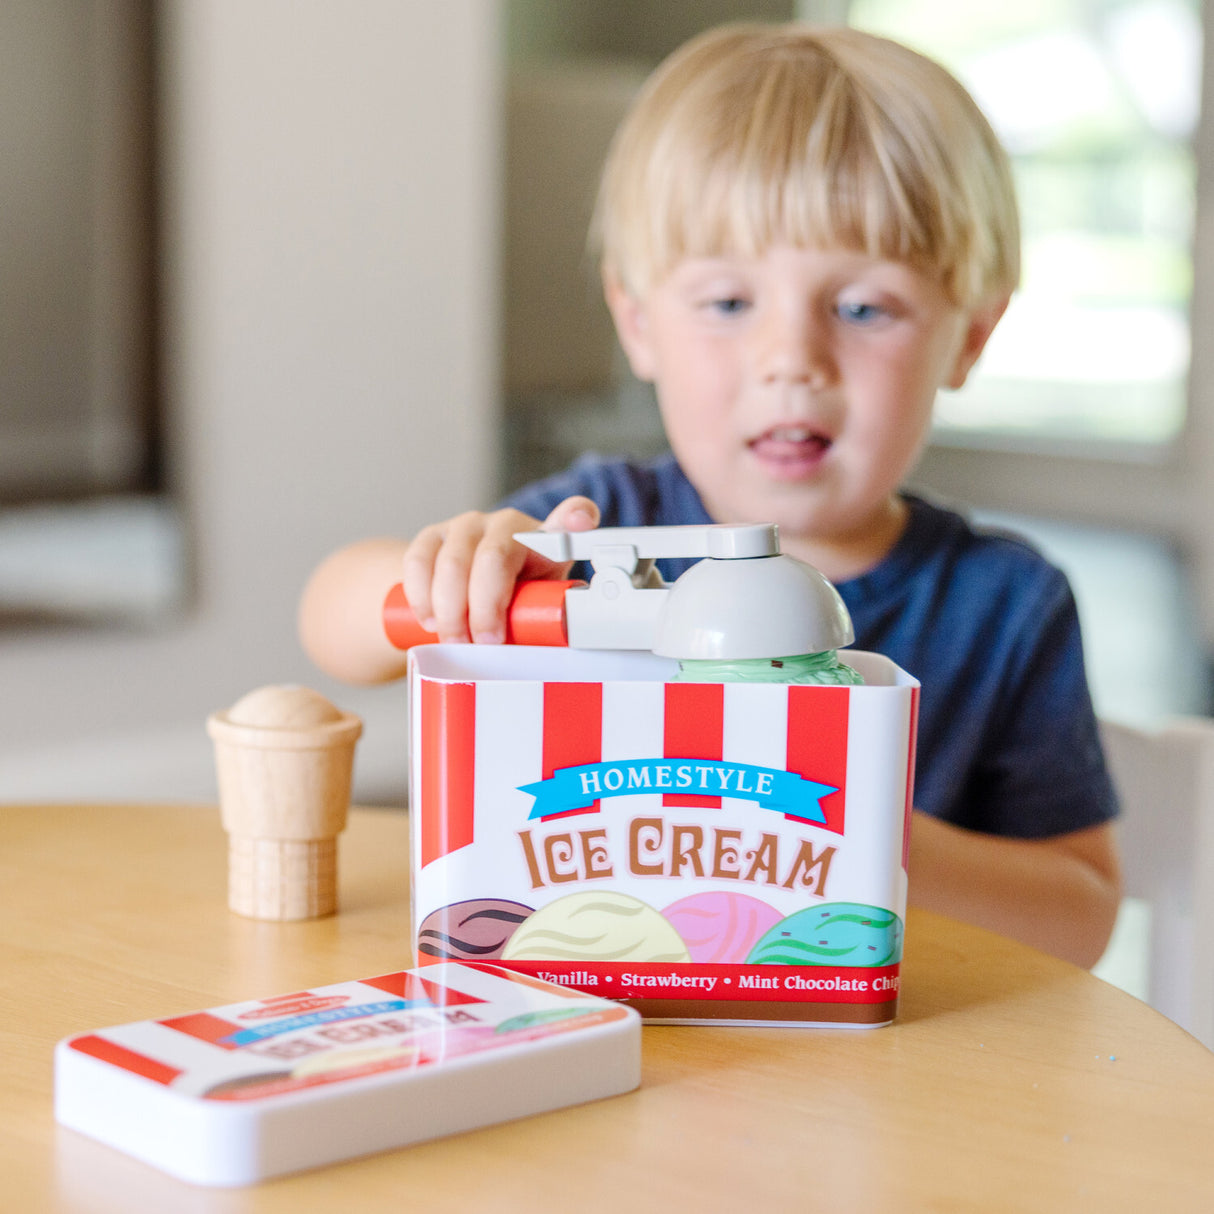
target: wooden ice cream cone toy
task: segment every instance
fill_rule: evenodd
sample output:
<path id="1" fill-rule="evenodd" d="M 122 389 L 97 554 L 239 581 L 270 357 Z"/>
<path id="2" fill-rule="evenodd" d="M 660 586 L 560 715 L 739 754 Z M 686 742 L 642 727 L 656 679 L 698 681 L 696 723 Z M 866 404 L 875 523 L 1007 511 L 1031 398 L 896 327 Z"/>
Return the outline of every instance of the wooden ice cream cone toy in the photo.
<path id="1" fill-rule="evenodd" d="M 260 919 L 291 920 L 319 917 L 334 913 L 337 907 L 337 837 L 346 825 L 355 745 L 363 727 L 359 717 L 341 711 L 319 693 L 299 686 L 268 686 L 249 693 L 228 710 L 211 714 L 206 725 L 215 746 L 221 817 L 229 838 L 229 907 L 238 914 Z"/>

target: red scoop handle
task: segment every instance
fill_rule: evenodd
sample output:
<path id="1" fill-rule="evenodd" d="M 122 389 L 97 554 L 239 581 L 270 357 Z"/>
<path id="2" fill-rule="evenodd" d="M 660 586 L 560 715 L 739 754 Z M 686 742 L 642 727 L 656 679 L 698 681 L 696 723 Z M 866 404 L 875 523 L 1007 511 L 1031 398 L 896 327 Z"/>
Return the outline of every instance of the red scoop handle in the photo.
<path id="1" fill-rule="evenodd" d="M 586 584 L 576 580 L 539 580 L 519 582 L 507 613 L 507 643 L 548 646 L 568 646 L 564 598 L 566 590 Z M 423 629 L 408 605 L 402 585 L 398 583 L 389 590 L 383 605 L 383 626 L 389 642 L 397 649 L 406 650 L 416 645 L 434 643 L 439 640 L 437 635 Z"/>

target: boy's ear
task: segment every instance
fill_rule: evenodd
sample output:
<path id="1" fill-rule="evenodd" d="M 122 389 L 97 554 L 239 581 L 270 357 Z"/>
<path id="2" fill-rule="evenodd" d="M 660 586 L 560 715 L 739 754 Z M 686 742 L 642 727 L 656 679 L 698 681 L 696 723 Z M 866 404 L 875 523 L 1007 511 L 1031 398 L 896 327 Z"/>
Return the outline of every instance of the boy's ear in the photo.
<path id="1" fill-rule="evenodd" d="M 618 337 L 634 375 L 643 382 L 653 382 L 656 377 L 656 364 L 649 334 L 649 319 L 644 301 L 633 295 L 610 269 L 603 269 L 603 281 L 605 297 Z"/>
<path id="2" fill-rule="evenodd" d="M 1010 301 L 1010 295 L 1003 295 L 984 305 L 980 305 L 970 312 L 963 338 L 945 383 L 950 389 L 958 389 L 964 386 L 969 374 L 977 362 L 994 329 L 1003 315 Z"/>

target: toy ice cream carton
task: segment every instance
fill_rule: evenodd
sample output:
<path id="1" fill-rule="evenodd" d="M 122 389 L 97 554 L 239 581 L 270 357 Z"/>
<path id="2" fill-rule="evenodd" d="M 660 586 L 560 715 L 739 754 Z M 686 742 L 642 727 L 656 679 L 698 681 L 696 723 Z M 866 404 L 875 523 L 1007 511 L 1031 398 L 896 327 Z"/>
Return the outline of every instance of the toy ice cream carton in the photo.
<path id="1" fill-rule="evenodd" d="M 640 1084 L 640 1021 L 631 1009 L 487 963 L 440 965 L 382 975 L 79 1034 L 58 1043 L 55 1054 L 55 1118 L 61 1123 L 194 1184 L 227 1186 L 249 1184 L 263 1179 L 630 1091 Z"/>
<path id="2" fill-rule="evenodd" d="M 411 652 L 413 907 L 417 964 L 485 959 L 555 984 L 626 1002 L 651 1021 L 875 1026 L 894 1019 L 899 993 L 918 683 L 879 654 L 847 652 L 847 676 L 804 682 L 770 681 L 764 670 L 851 640 L 850 623 L 832 588 L 813 571 L 812 591 L 829 609 L 807 612 L 805 592 L 782 584 L 791 566 L 769 528 L 653 528 L 572 536 L 571 555 L 595 561 L 591 586 L 566 592 L 569 647 L 428 645 Z M 655 585 L 645 562 L 691 542 L 670 532 L 711 533 L 703 561 L 670 588 Z M 746 639 L 755 602 L 764 621 L 762 637 Z M 737 614 L 714 641 L 706 614 L 718 617 Z M 750 605 L 730 605 L 738 583 L 751 586 Z M 779 601 L 791 602 L 790 622 L 780 620 Z M 748 647 L 786 657 L 765 660 Z M 631 595 L 655 596 L 633 607 Z"/>

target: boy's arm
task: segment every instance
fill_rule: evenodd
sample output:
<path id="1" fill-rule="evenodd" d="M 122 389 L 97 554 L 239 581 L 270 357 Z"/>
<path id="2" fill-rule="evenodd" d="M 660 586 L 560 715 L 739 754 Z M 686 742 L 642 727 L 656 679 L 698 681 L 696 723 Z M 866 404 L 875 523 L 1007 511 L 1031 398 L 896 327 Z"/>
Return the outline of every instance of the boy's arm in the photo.
<path id="1" fill-rule="evenodd" d="M 332 553 L 312 572 L 301 597 L 297 618 L 299 640 L 306 654 L 321 671 L 343 682 L 361 685 L 379 684 L 403 677 L 407 668 L 407 653 L 393 647 L 383 626 L 383 604 L 389 590 L 400 580 L 402 563 L 408 541 L 385 537 L 363 540 Z"/>
<path id="2" fill-rule="evenodd" d="M 1099 959 L 1107 945 L 1120 900 L 1120 874 L 1112 826 L 1108 823 L 1044 839 L 1011 838 L 966 830 L 916 810 L 912 827 L 908 894 L 910 903 L 986 927 L 1087 968 Z"/>

